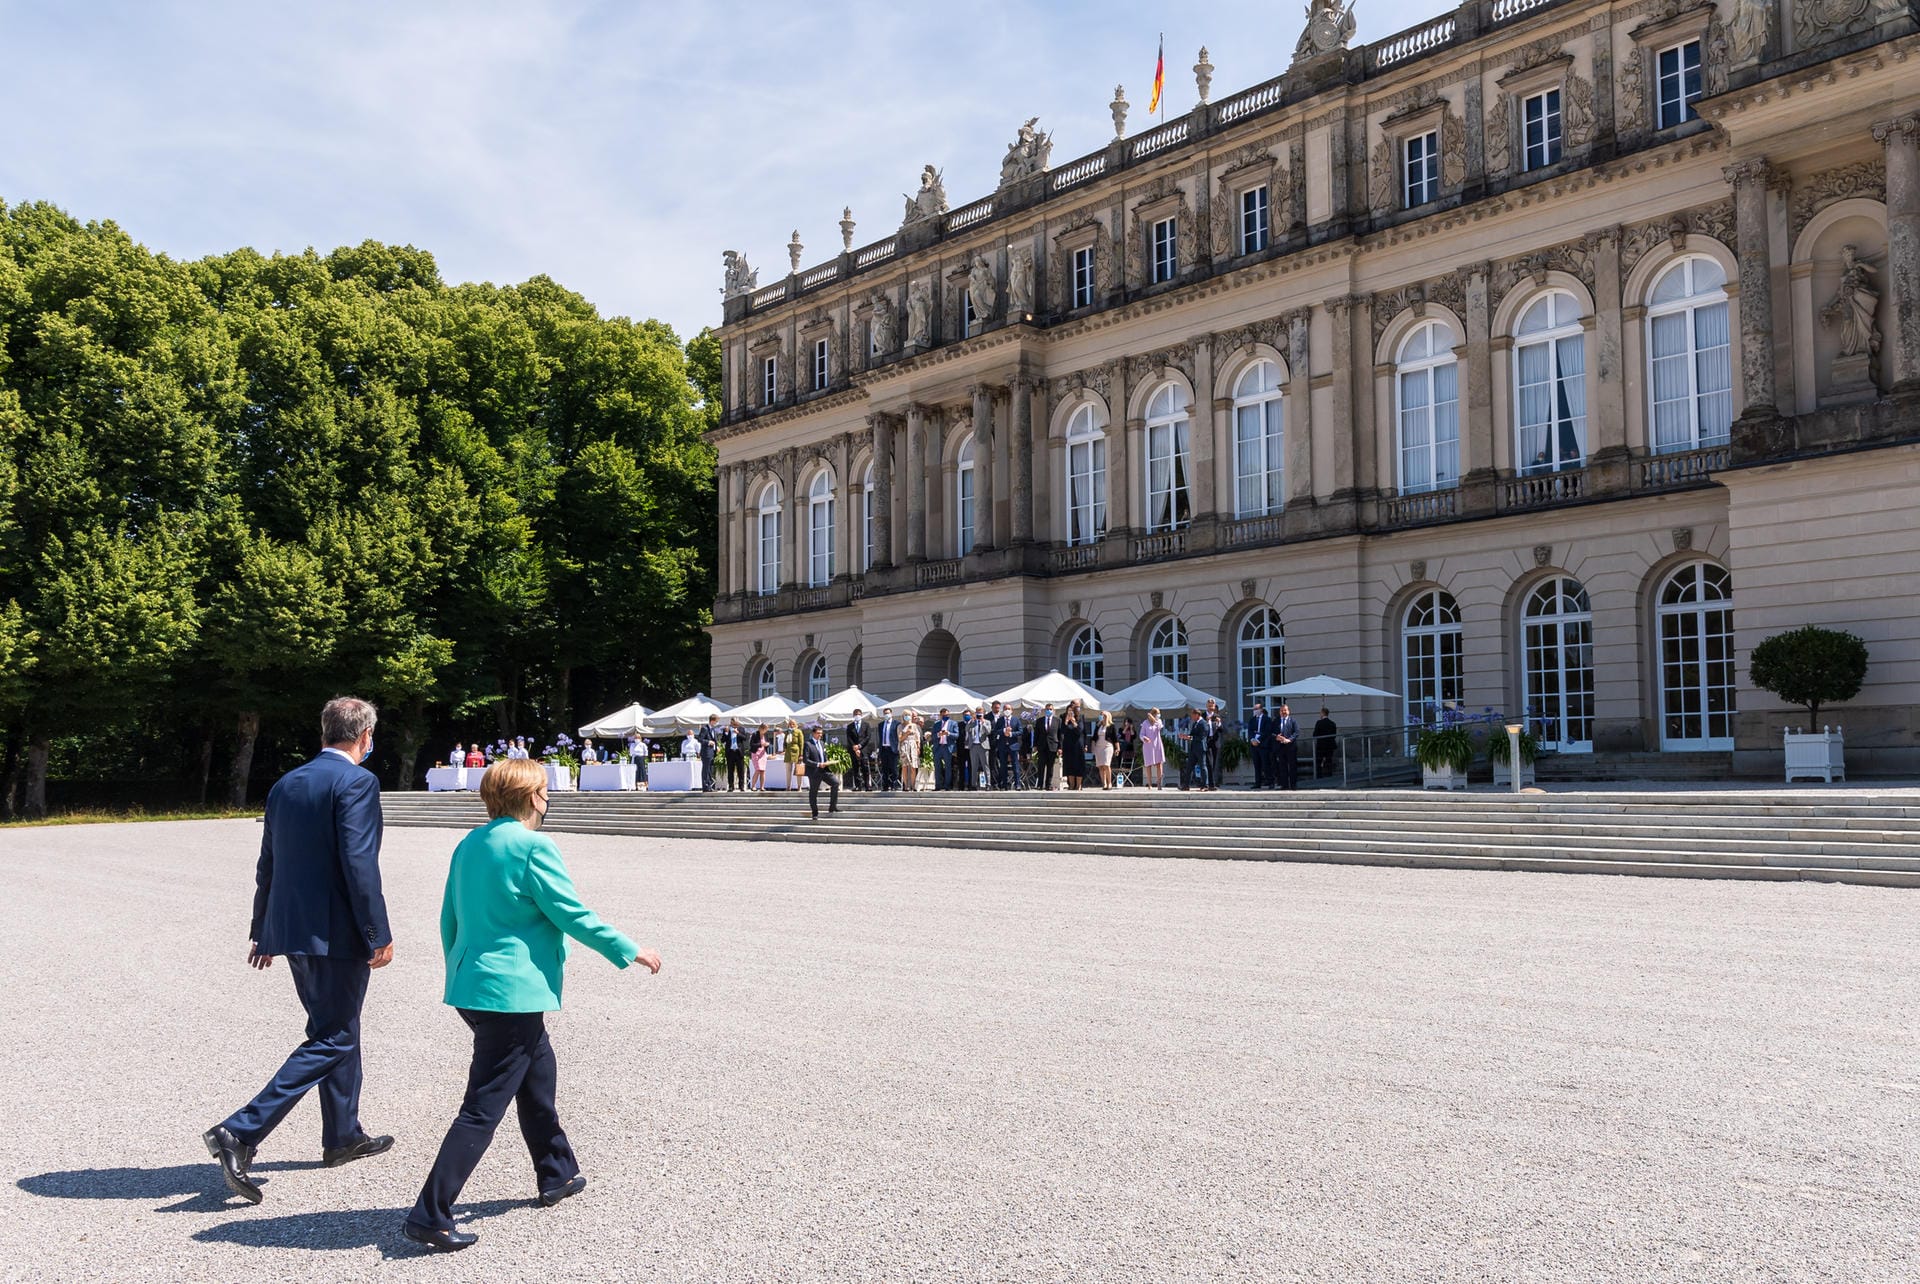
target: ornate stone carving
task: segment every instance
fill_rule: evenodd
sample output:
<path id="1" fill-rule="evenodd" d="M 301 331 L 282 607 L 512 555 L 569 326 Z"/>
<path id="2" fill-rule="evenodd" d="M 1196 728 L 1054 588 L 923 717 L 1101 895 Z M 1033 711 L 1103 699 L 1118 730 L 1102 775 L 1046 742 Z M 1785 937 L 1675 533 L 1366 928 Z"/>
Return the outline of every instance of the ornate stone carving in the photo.
<path id="1" fill-rule="evenodd" d="M 1885 166 L 1883 158 L 1822 171 L 1812 175 L 1797 185 L 1790 206 L 1791 236 L 1796 240 L 1809 221 L 1824 208 L 1840 200 L 1859 197 L 1885 202 Z"/>
<path id="2" fill-rule="evenodd" d="M 876 355 L 884 357 L 893 353 L 896 340 L 896 327 L 895 306 L 890 295 L 884 291 L 874 297 L 871 306 L 869 329 L 871 346 Z"/>
<path id="3" fill-rule="evenodd" d="M 942 216 L 949 211 L 942 173 L 934 165 L 928 164 L 923 169 L 917 194 L 906 197 L 902 229 Z"/>
<path id="4" fill-rule="evenodd" d="M 1021 179 L 1044 172 L 1047 168 L 1052 146 L 1052 135 L 1039 133 L 1036 129 L 1038 117 L 1027 120 L 1020 128 L 1014 142 L 1009 146 L 1001 168 L 1000 188 L 1004 188 Z"/>
<path id="5" fill-rule="evenodd" d="M 1140 289 L 1147 283 L 1150 255 L 1142 212 L 1172 198 L 1176 217 L 1176 275 L 1184 274 L 1193 263 L 1195 242 L 1199 232 L 1194 226 L 1186 194 L 1172 174 L 1165 174 L 1143 186 L 1129 214 L 1130 253 L 1129 258 L 1129 286 Z"/>
<path id="6" fill-rule="evenodd" d="M 1091 207 L 1069 217 L 1061 230 L 1054 237 L 1054 251 L 1051 261 L 1064 266 L 1050 274 L 1053 283 L 1054 311 L 1064 313 L 1070 309 L 1072 301 L 1071 251 L 1066 246 L 1078 246 L 1088 229 L 1092 230 L 1096 298 L 1108 295 L 1115 289 L 1117 271 L 1115 266 L 1114 243 L 1106 225 Z"/>
<path id="7" fill-rule="evenodd" d="M 1009 320 L 1029 315 L 1034 311 L 1034 260 L 1031 246 L 1018 245 L 1010 248 L 1007 287 L 1007 312 Z"/>
<path id="8" fill-rule="evenodd" d="M 1621 265 L 1623 274 L 1631 270 L 1645 254 L 1664 239 L 1676 252 L 1683 249 L 1689 232 L 1712 237 L 1732 248 L 1734 241 L 1734 212 L 1731 200 L 1698 207 L 1635 225 L 1627 230 L 1623 241 Z"/>
<path id="9" fill-rule="evenodd" d="M 1873 0 L 1794 0 L 1795 32 L 1797 47 L 1803 50 L 1867 28 L 1873 24 Z"/>
<path id="10" fill-rule="evenodd" d="M 1488 113 L 1485 136 L 1486 172 L 1490 180 L 1505 179 L 1513 170 L 1513 145 L 1511 115 L 1511 95 L 1496 91 L 1494 104 Z"/>
<path id="11" fill-rule="evenodd" d="M 1449 106 L 1443 115 L 1440 127 L 1442 159 L 1441 171 L 1443 184 L 1447 190 L 1456 192 L 1464 186 L 1467 176 L 1466 133 L 1464 120 Z"/>
<path id="12" fill-rule="evenodd" d="M 1051 399 L 1057 402 L 1078 392 L 1090 391 L 1105 401 L 1108 397 L 1111 386 L 1111 376 L 1109 367 L 1102 365 L 1055 377 L 1048 385 Z"/>
<path id="13" fill-rule="evenodd" d="M 982 325 L 989 324 L 996 316 L 998 304 L 998 292 L 993 265 L 986 256 L 975 257 L 968 273 L 967 287 L 976 323 Z"/>
<path id="14" fill-rule="evenodd" d="M 1256 344 L 1263 344 L 1282 354 L 1287 353 L 1289 320 L 1286 316 L 1268 318 L 1215 334 L 1216 368 L 1241 349 Z"/>
<path id="15" fill-rule="evenodd" d="M 1123 139 L 1125 135 L 1125 127 L 1129 105 L 1125 97 L 1123 86 L 1116 85 L 1114 98 L 1110 104 L 1116 139 Z"/>
<path id="16" fill-rule="evenodd" d="M 1879 293 L 1875 286 L 1872 267 L 1858 257 L 1855 245 L 1847 244 L 1842 247 L 1841 279 L 1834 297 L 1822 312 L 1822 319 L 1830 325 L 1837 325 L 1840 331 L 1840 357 L 1845 358 L 1878 355 L 1882 337 L 1876 322 Z"/>
<path id="17" fill-rule="evenodd" d="M 1549 566 L 1552 561 L 1552 545 L 1536 545 L 1532 551 L 1535 566 L 1543 568 Z"/>
<path id="18" fill-rule="evenodd" d="M 1564 105 L 1564 119 L 1566 140 L 1569 149 L 1585 149 L 1592 143 L 1595 124 L 1593 84 L 1570 70 L 1565 81 Z"/>
<path id="19" fill-rule="evenodd" d="M 1173 368 L 1185 376 L 1192 384 L 1194 345 L 1190 342 L 1184 342 L 1145 354 L 1127 357 L 1125 365 L 1129 385 L 1145 381 L 1158 375 L 1167 368 Z"/>
<path id="20" fill-rule="evenodd" d="M 1343 5 L 1339 0 L 1310 0 L 1305 9 L 1306 25 L 1297 43 L 1293 61 L 1293 66 L 1347 48 L 1356 28 L 1351 1 Z"/>
<path id="21" fill-rule="evenodd" d="M 797 229 L 794 229 L 788 247 L 792 272 L 797 273 L 804 252 L 804 248 Z"/>
<path id="22" fill-rule="evenodd" d="M 913 283 L 909 291 L 907 307 L 908 317 L 907 341 L 910 346 L 923 347 L 930 345 L 933 301 L 929 283 L 924 279 Z"/>
<path id="23" fill-rule="evenodd" d="M 1710 96 L 1722 93 L 1727 89 L 1731 57 L 1728 33 L 1717 12 L 1709 23 L 1703 48 L 1702 71 L 1706 94 Z"/>
<path id="24" fill-rule="evenodd" d="M 843 207 L 843 215 L 838 225 L 841 231 L 843 239 L 843 251 L 851 251 L 856 224 L 852 217 L 850 206 Z"/>
<path id="25" fill-rule="evenodd" d="M 1204 105 L 1209 101 L 1211 83 L 1214 68 L 1210 61 L 1207 48 L 1203 45 L 1199 51 L 1198 59 L 1192 70 L 1195 74 L 1199 101 Z"/>
<path id="26" fill-rule="evenodd" d="M 1269 189 L 1269 225 L 1280 225 L 1282 211 L 1287 208 L 1286 177 L 1269 146 L 1262 143 L 1250 143 L 1237 150 L 1217 176 L 1216 194 L 1210 204 L 1212 253 L 1215 260 L 1226 260 L 1238 254 L 1237 221 L 1238 212 L 1233 189 L 1249 170 L 1266 169 Z"/>
<path id="27" fill-rule="evenodd" d="M 733 250 L 727 250 L 722 253 L 725 275 L 722 291 L 723 298 L 730 299 L 750 292 L 757 288 L 757 271 L 751 268 L 743 255 Z"/>
<path id="28" fill-rule="evenodd" d="M 1428 564 L 1426 560 L 1416 560 L 1411 562 L 1409 568 L 1411 581 L 1417 582 L 1427 580 Z"/>
<path id="29" fill-rule="evenodd" d="M 1465 318 L 1464 283 L 1457 273 L 1430 280 L 1411 283 L 1396 290 L 1376 295 L 1372 319 L 1372 344 L 1377 348 L 1388 326 L 1403 312 L 1411 311 L 1417 318 L 1424 318 L 1429 304 L 1447 307 L 1457 317 Z"/>
<path id="30" fill-rule="evenodd" d="M 1395 164 L 1395 147 L 1392 139 L 1383 135 L 1374 145 L 1369 166 L 1369 206 L 1376 214 L 1390 211 L 1396 207 L 1394 178 Z"/>
<path id="31" fill-rule="evenodd" d="M 1254 596 L 1257 583 L 1254 579 L 1248 578 L 1242 580 L 1240 583 L 1243 598 L 1250 598 Z"/>
<path id="32" fill-rule="evenodd" d="M 1773 11 L 1777 0 L 1734 0 L 1733 18 L 1727 29 L 1731 64 L 1738 66 L 1758 61 L 1762 55 L 1771 27 Z"/>
<path id="33" fill-rule="evenodd" d="M 1496 265 L 1490 279 L 1489 307 L 1497 308 L 1510 289 L 1528 280 L 1536 289 L 1545 286 L 1548 272 L 1557 271 L 1573 276 L 1591 289 L 1593 285 L 1592 247 L 1585 237 L 1503 261 Z"/>
<path id="34" fill-rule="evenodd" d="M 1150 599 L 1151 609 L 1157 610 L 1162 609 L 1164 596 L 1162 590 L 1154 590 L 1150 592 Z"/>
<path id="35" fill-rule="evenodd" d="M 1624 139 L 1633 140 L 1645 135 L 1648 120 L 1644 91 L 1644 52 L 1636 47 L 1628 50 L 1617 72 L 1616 132 Z"/>

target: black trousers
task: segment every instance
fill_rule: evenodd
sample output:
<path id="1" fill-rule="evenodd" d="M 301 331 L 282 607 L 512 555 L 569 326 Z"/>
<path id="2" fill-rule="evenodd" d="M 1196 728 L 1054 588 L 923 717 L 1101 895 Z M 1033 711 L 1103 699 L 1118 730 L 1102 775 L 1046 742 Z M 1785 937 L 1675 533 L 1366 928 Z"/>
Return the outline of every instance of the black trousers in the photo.
<path id="1" fill-rule="evenodd" d="M 474 1033 L 474 1049 L 466 1092 L 458 1116 L 447 1133 L 408 1221 L 430 1229 L 452 1229 L 452 1206 L 492 1140 L 510 1102 L 517 1106 L 519 1126 L 533 1162 L 539 1191 L 560 1187 L 579 1173 L 579 1167 L 555 1110 L 556 1068 L 542 1013 L 502 1013 L 455 1009 Z"/>
<path id="2" fill-rule="evenodd" d="M 823 781 L 828 785 L 830 795 L 829 800 L 830 809 L 837 810 L 840 782 L 838 774 L 816 764 L 810 764 L 807 772 L 809 799 L 812 815 L 816 820 L 819 814 L 818 797 L 820 788 Z"/>
<path id="3" fill-rule="evenodd" d="M 1271 747 L 1263 740 L 1257 740 L 1251 743 L 1249 753 L 1253 767 L 1255 788 L 1264 788 L 1271 782 L 1273 773 Z"/>
<path id="4" fill-rule="evenodd" d="M 715 749 L 710 747 L 703 747 L 700 756 L 702 776 L 702 791 L 714 791 L 718 787 L 714 776 L 715 756 Z"/>
<path id="5" fill-rule="evenodd" d="M 880 789 L 885 790 L 897 790 L 900 786 L 899 747 L 882 745 L 879 749 L 880 769 Z"/>
<path id="6" fill-rule="evenodd" d="M 727 757 L 726 774 L 729 790 L 744 790 L 745 784 L 747 754 L 743 751 L 738 753 L 728 752 Z"/>
<path id="7" fill-rule="evenodd" d="M 1278 775 L 1281 787 L 1290 790 L 1296 789 L 1298 782 L 1298 743 L 1294 742 L 1277 746 L 1279 771 Z"/>
<path id="8" fill-rule="evenodd" d="M 290 954 L 284 959 L 307 1018 L 306 1039 L 291 1053 L 274 1077 L 253 1100 L 225 1121 L 225 1125 L 242 1143 L 258 1146 L 310 1089 L 319 1088 L 323 1148 L 343 1147 L 362 1133 L 358 1113 L 362 1081 L 360 1042 L 360 1015 L 371 972 L 367 960 Z"/>

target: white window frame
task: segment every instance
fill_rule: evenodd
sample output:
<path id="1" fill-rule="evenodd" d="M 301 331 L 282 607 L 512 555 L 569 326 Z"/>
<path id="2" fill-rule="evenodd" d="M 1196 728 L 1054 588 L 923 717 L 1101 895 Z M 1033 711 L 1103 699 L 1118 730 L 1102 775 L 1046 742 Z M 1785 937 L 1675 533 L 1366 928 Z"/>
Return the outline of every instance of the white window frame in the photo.
<path id="1" fill-rule="evenodd" d="M 1098 422 L 1094 406 L 1090 402 L 1074 410 L 1067 431 L 1063 477 L 1066 488 L 1067 545 L 1071 546 L 1093 544 L 1105 536 L 1107 524 L 1107 444 L 1104 426 Z"/>
<path id="2" fill-rule="evenodd" d="M 1104 645 L 1098 628 L 1088 623 L 1075 632 L 1069 640 L 1067 663 L 1068 677 L 1097 691 L 1104 689 Z"/>
<path id="3" fill-rule="evenodd" d="M 1271 232 L 1270 190 L 1268 184 L 1257 184 L 1240 193 L 1238 253 L 1244 255 L 1260 252 L 1269 248 Z"/>
<path id="4" fill-rule="evenodd" d="M 778 396 L 778 356 L 769 356 L 763 359 L 763 378 L 762 382 L 763 398 L 763 405 L 770 406 L 776 403 Z"/>
<path id="5" fill-rule="evenodd" d="M 1561 162 L 1564 150 L 1563 91 L 1556 85 L 1527 96 L 1522 101 L 1522 145 L 1523 169 L 1529 171 L 1545 168 Z"/>
<path id="6" fill-rule="evenodd" d="M 810 663 L 807 678 L 807 704 L 816 703 L 827 698 L 831 693 L 828 663 L 824 655 L 816 655 Z"/>
<path id="7" fill-rule="evenodd" d="M 1688 292 L 1677 299 L 1647 306 L 1645 324 L 1648 402 L 1647 434 L 1650 450 L 1655 454 L 1680 452 L 1728 443 L 1733 415 L 1732 309 L 1725 287 L 1725 270 L 1707 255 L 1688 254 L 1662 269 L 1648 285 L 1647 297 L 1650 301 L 1662 282 L 1674 272 L 1687 272 Z M 1677 353 L 1657 355 L 1655 333 L 1658 322 L 1685 313 L 1687 345 L 1685 349 L 1687 437 L 1660 441 L 1660 407 L 1679 399 L 1660 400 L 1655 361 L 1673 358 Z M 1719 328 L 1726 336 L 1726 342 L 1703 349 L 1700 340 L 1702 313 L 1719 308 Z M 1703 408 L 1717 398 L 1725 398 L 1725 423 L 1710 431 L 1703 431 Z M 1709 262 L 1722 277 L 1722 284 L 1702 290 L 1693 284 L 1699 262 Z M 1703 390 L 1703 366 L 1724 379 L 1724 385 Z"/>
<path id="8" fill-rule="evenodd" d="M 1656 642 L 1662 751 L 1727 751 L 1733 749 L 1737 694 L 1734 620 L 1735 600 L 1731 575 L 1715 562 L 1695 561 L 1676 569 L 1662 581 L 1656 597 Z"/>
<path id="9" fill-rule="evenodd" d="M 969 434 L 956 454 L 955 473 L 955 556 L 965 556 L 973 550 L 975 543 L 976 511 L 974 438 Z"/>
<path id="10" fill-rule="evenodd" d="M 828 338 L 821 338 L 814 343 L 812 390 L 818 392 L 826 390 L 830 382 L 830 346 Z"/>
<path id="11" fill-rule="evenodd" d="M 776 667 L 771 659 L 763 659 L 759 663 L 753 685 L 756 699 L 764 699 L 779 694 Z"/>
<path id="12" fill-rule="evenodd" d="M 1096 282 L 1095 267 L 1095 248 L 1089 245 L 1074 249 L 1072 260 L 1072 286 L 1073 290 L 1072 307 L 1076 309 L 1093 306 Z"/>
<path id="13" fill-rule="evenodd" d="M 860 518 L 862 525 L 862 537 L 861 541 L 862 557 L 860 570 L 864 573 L 872 568 L 874 551 L 874 466 L 869 462 L 862 481 Z"/>
<path id="14" fill-rule="evenodd" d="M 1285 412 L 1280 367 L 1269 359 L 1255 361 L 1236 381 L 1232 414 L 1235 519 L 1240 520 L 1282 512 L 1285 498 Z"/>
<path id="15" fill-rule="evenodd" d="M 1174 280 L 1178 273 L 1178 241 L 1177 216 L 1170 215 L 1152 222 L 1150 233 L 1151 284 L 1159 284 Z"/>
<path id="16" fill-rule="evenodd" d="M 782 494 L 778 482 L 770 483 L 763 489 L 757 506 L 758 520 L 758 555 L 756 559 L 756 586 L 759 596 L 769 596 L 778 592 L 780 577 L 780 537 Z"/>
<path id="17" fill-rule="evenodd" d="M 1413 209 L 1438 199 L 1440 194 L 1439 173 L 1439 130 L 1431 129 L 1407 136 L 1400 143 L 1401 165 L 1401 191 L 1405 209 Z"/>
<path id="18" fill-rule="evenodd" d="M 1185 683 L 1189 682 L 1190 664 L 1189 635 L 1183 621 L 1176 616 L 1168 615 L 1156 623 L 1149 635 L 1146 660 L 1148 676 L 1166 676 L 1178 682 Z"/>
<path id="19" fill-rule="evenodd" d="M 1285 637 L 1278 612 L 1270 607 L 1260 607 L 1249 613 L 1241 622 L 1236 632 L 1235 654 L 1240 718 L 1243 722 L 1251 717 L 1255 701 L 1268 698 L 1249 693 L 1285 683 Z"/>
<path id="20" fill-rule="evenodd" d="M 1536 475 L 1585 467 L 1586 395 L 1585 331 L 1578 299 L 1569 291 L 1557 289 L 1544 292 L 1519 311 L 1512 347 L 1515 470 L 1518 475 Z M 1536 349 L 1544 349 L 1544 380 L 1527 380 L 1529 355 Z M 1534 309 L 1544 306 L 1550 311 L 1548 327 L 1530 332 L 1523 328 Z M 1529 430 L 1535 430 L 1546 443 L 1545 459 L 1529 457 L 1527 441 Z M 1545 403 L 1546 418 L 1534 419 L 1530 407 Z"/>
<path id="21" fill-rule="evenodd" d="M 1180 385 L 1170 382 L 1157 389 L 1149 401 L 1143 430 L 1146 438 L 1144 488 L 1147 499 L 1146 526 L 1148 534 L 1182 530 L 1192 521 L 1191 462 L 1191 422 Z"/>
<path id="22" fill-rule="evenodd" d="M 1457 706 L 1464 698 L 1464 632 L 1457 601 L 1444 589 L 1434 588 L 1421 591 L 1402 615 L 1402 656 L 1406 723 L 1411 726 L 1437 723 L 1444 709 Z"/>
<path id="23" fill-rule="evenodd" d="M 1401 494 L 1412 494 L 1457 487 L 1459 480 L 1459 367 L 1451 345 L 1453 337 L 1451 327 L 1443 321 L 1431 320 L 1418 324 L 1401 340 L 1394 378 L 1396 405 L 1396 466 Z M 1425 333 L 1431 348 L 1426 356 L 1408 359 L 1404 354 Z M 1450 372 L 1444 381 L 1452 384 L 1452 396 L 1441 398 L 1442 372 Z M 1419 405 L 1410 405 L 1409 390 L 1419 388 L 1424 399 Z M 1410 429 L 1419 429 L 1425 440 L 1409 445 Z M 1426 451 L 1423 466 L 1416 466 L 1419 451 Z"/>
<path id="24" fill-rule="evenodd" d="M 811 481 L 808 494 L 808 539 L 809 587 L 823 587 L 830 583 L 834 573 L 835 547 L 835 508 L 834 479 L 829 471 L 822 469 Z"/>
<path id="25" fill-rule="evenodd" d="M 961 338 L 972 337 L 978 323 L 978 319 L 972 298 L 970 287 L 961 287 Z"/>
<path id="26" fill-rule="evenodd" d="M 1656 129 L 1662 130 L 1672 128 L 1698 117 L 1693 105 L 1703 96 L 1704 81 L 1702 40 L 1695 37 L 1660 49 L 1653 56 L 1655 95 Z M 1669 75 L 1662 66 L 1669 53 L 1675 55 L 1675 70 Z M 1688 91 L 1689 69 L 1691 73 L 1692 89 Z M 1693 64 L 1688 67 L 1688 50 Z"/>
<path id="27" fill-rule="evenodd" d="M 1595 673 L 1593 659 L 1593 619 L 1589 595 L 1581 583 L 1569 576 L 1553 576 L 1530 589 L 1524 601 L 1521 624 L 1524 712 L 1527 725 L 1542 742 L 1568 753 L 1591 753 L 1595 705 Z M 1568 609 L 1566 599 L 1577 595 L 1579 605 Z M 1542 598 L 1550 594 L 1551 604 L 1542 608 Z"/>

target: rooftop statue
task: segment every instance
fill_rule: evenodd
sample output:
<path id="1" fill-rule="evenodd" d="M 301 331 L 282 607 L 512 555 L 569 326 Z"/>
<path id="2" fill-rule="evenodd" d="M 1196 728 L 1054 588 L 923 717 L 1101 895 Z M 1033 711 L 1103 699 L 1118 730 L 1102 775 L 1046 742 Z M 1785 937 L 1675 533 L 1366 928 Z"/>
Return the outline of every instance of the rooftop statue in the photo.
<path id="1" fill-rule="evenodd" d="M 1002 165 L 1000 185 L 1004 187 L 1015 181 L 1046 171 L 1052 145 L 1051 135 L 1038 133 L 1036 129 L 1038 117 L 1027 120 L 1019 130 L 1016 140 L 1010 144 Z"/>
<path id="2" fill-rule="evenodd" d="M 918 194 L 907 197 L 902 228 L 946 214 L 948 207 L 942 173 L 931 164 L 923 168 Z"/>
<path id="3" fill-rule="evenodd" d="M 1306 26 L 1295 49 L 1294 64 L 1322 56 L 1347 46 L 1355 32 L 1356 22 L 1352 12 L 1352 0 L 1344 4 L 1339 0 L 1310 0 L 1305 10 Z"/>
<path id="4" fill-rule="evenodd" d="M 728 299 L 753 291 L 757 286 L 757 270 L 751 269 L 745 257 L 737 251 L 728 250 L 723 252 L 723 262 L 725 266 L 725 279 L 722 289 L 723 297 Z"/>

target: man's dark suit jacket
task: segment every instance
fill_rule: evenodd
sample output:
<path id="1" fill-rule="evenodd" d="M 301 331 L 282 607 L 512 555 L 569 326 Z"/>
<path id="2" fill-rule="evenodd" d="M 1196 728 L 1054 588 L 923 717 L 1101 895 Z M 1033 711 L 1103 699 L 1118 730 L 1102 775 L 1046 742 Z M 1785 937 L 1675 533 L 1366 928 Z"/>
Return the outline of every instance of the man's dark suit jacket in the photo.
<path id="1" fill-rule="evenodd" d="M 290 772 L 273 785 L 267 800 L 250 933 L 259 953 L 269 955 L 311 955 L 345 959 L 366 959 L 392 941 L 378 864 L 383 822 L 376 776 L 335 753 L 325 752 Z"/>
<path id="2" fill-rule="evenodd" d="M 830 761 L 827 756 L 824 738 L 817 741 L 809 737 L 804 746 L 804 759 L 809 769 L 808 774 L 812 777 L 832 773 Z"/>
<path id="3" fill-rule="evenodd" d="M 1031 730 L 1035 751 L 1039 754 L 1054 754 L 1058 751 L 1061 719 L 1057 712 L 1051 715 L 1043 711 L 1034 715 L 1031 724 Z"/>

